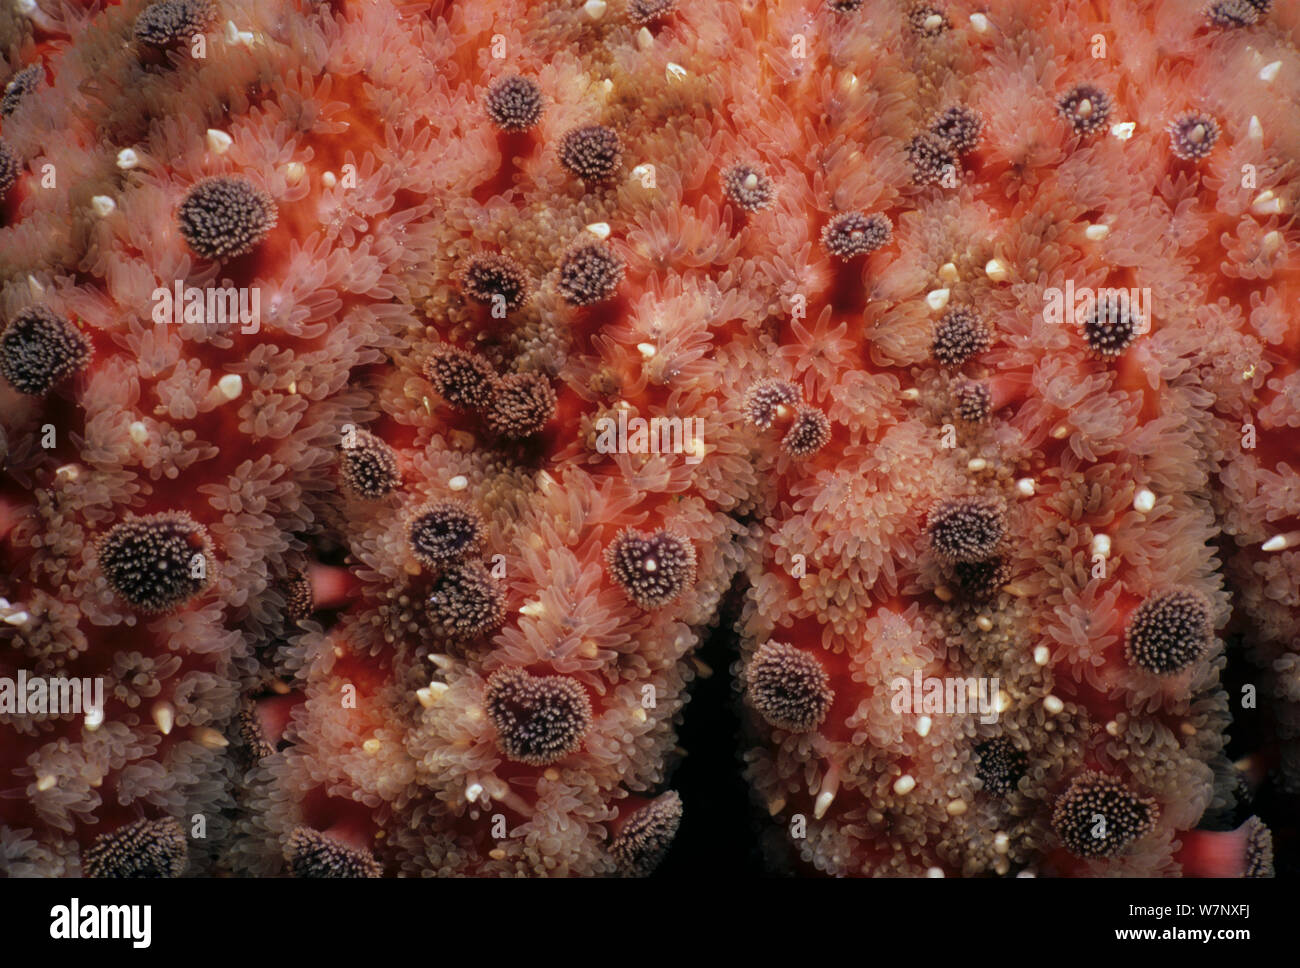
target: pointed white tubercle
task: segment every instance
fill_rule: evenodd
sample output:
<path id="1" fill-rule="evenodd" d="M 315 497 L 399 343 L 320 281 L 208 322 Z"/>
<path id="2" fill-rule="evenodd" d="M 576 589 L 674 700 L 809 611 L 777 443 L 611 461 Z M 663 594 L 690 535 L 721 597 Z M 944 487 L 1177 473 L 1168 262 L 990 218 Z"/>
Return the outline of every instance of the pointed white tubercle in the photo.
<path id="1" fill-rule="evenodd" d="M 1084 233 L 1086 238 L 1092 241 L 1100 241 L 1106 238 L 1110 233 L 1110 229 L 1108 225 L 1097 223 L 1087 225 Z"/>
<path id="2" fill-rule="evenodd" d="M 164 700 L 160 700 L 154 703 L 151 709 L 151 717 L 161 733 L 165 736 L 170 734 L 174 726 L 175 719 L 174 714 L 174 708 L 171 703 Z"/>
<path id="3" fill-rule="evenodd" d="M 1267 552 L 1276 552 L 1300 545 L 1300 531 L 1293 531 L 1287 533 L 1279 534 L 1270 538 L 1261 545 L 1261 550 Z"/>
<path id="4" fill-rule="evenodd" d="M 93 706 L 85 712 L 83 721 L 86 731 L 91 732 L 95 732 L 103 723 L 105 719 L 102 703 L 100 706 Z"/>
<path id="5" fill-rule="evenodd" d="M 1271 256 L 1277 252 L 1282 246 L 1283 240 L 1281 233 L 1275 229 L 1265 234 L 1261 241 L 1261 252 L 1266 256 Z"/>
<path id="6" fill-rule="evenodd" d="M 631 177 L 644 183 L 645 178 L 654 170 L 651 165 L 642 163 L 631 170 Z"/>
<path id="7" fill-rule="evenodd" d="M 1258 195 L 1251 205 L 1252 212 L 1259 215 L 1265 215 L 1280 214 L 1283 210 L 1283 200 L 1271 190 L 1266 190 Z"/>
<path id="8" fill-rule="evenodd" d="M 221 733 L 209 727 L 197 727 L 192 734 L 193 740 L 206 748 L 216 750 L 228 747 L 229 743 Z"/>
<path id="9" fill-rule="evenodd" d="M 986 274 L 991 281 L 998 282 L 1005 281 L 1009 275 L 1007 268 L 999 259 L 993 258 L 986 263 L 985 270 Z"/>
<path id="10" fill-rule="evenodd" d="M 27 277 L 28 287 L 33 297 L 38 298 L 42 297 L 45 291 L 45 287 L 34 276 L 29 274 Z"/>
<path id="11" fill-rule="evenodd" d="M 607 8 L 606 0 L 588 0 L 583 5 L 583 9 L 589 18 L 594 21 L 599 20 L 604 14 Z"/>
<path id="12" fill-rule="evenodd" d="M 57 776 L 47 774 L 39 777 L 37 781 L 36 786 L 38 792 L 45 792 L 53 788 L 57 782 Z"/>
<path id="13" fill-rule="evenodd" d="M 838 791 L 840 780 L 840 769 L 837 763 L 831 761 L 820 785 L 819 793 L 814 805 L 814 819 L 820 819 L 824 816 L 831 805 Z"/>
<path id="14" fill-rule="evenodd" d="M 915 400 L 919 398 L 921 392 L 916 388 L 906 388 L 902 390 L 900 394 L 903 399 L 910 400 Z"/>
<path id="15" fill-rule="evenodd" d="M 959 278 L 959 272 L 955 264 L 951 261 L 943 264 L 938 271 L 939 278 L 948 284 L 955 283 Z"/>
<path id="16" fill-rule="evenodd" d="M 1279 60 L 1270 63 L 1264 66 L 1259 72 L 1259 78 L 1266 83 L 1271 83 L 1277 78 L 1283 63 Z"/>
<path id="17" fill-rule="evenodd" d="M 589 223 L 584 229 L 602 241 L 608 238 L 611 232 L 609 224 L 604 222 Z"/>
<path id="18" fill-rule="evenodd" d="M 239 42 L 239 31 L 237 25 L 232 21 L 228 20 L 224 27 L 224 36 L 227 43 L 233 45 Z"/>
<path id="19" fill-rule="evenodd" d="M 1248 130 L 1248 137 L 1253 140 L 1262 141 L 1263 135 L 1263 131 L 1262 126 L 1257 116 L 1252 115 L 1249 121 Z"/>
<path id="20" fill-rule="evenodd" d="M 292 185 L 296 185 L 302 180 L 306 173 L 305 164 L 295 161 L 288 164 L 285 169 L 285 179 L 287 184 Z"/>
<path id="21" fill-rule="evenodd" d="M 233 138 L 227 133 L 218 129 L 213 129 L 209 128 L 206 133 L 206 138 L 209 149 L 214 153 L 219 155 L 227 152 L 233 143 Z"/>
<path id="22" fill-rule="evenodd" d="M 916 731 L 918 735 L 923 738 L 927 736 L 931 730 L 932 726 L 932 719 L 928 716 L 922 715 L 917 719 Z"/>
<path id="23" fill-rule="evenodd" d="M 217 387 L 221 395 L 228 401 L 232 401 L 238 398 L 242 394 L 243 384 L 242 377 L 238 374 L 227 374 L 218 381 Z"/>
<path id="24" fill-rule="evenodd" d="M 666 65 L 665 74 L 666 79 L 670 82 L 679 81 L 685 78 L 688 73 L 686 69 L 680 65 L 672 62 L 670 62 Z"/>
<path id="25" fill-rule="evenodd" d="M 814 818 L 819 820 L 823 818 L 832 804 L 835 798 L 835 791 L 823 791 L 818 796 L 815 802 L 814 809 Z"/>
<path id="26" fill-rule="evenodd" d="M 951 290 L 947 288 L 931 290 L 926 297 L 926 302 L 930 309 L 934 311 L 942 310 L 949 302 Z"/>
<path id="27" fill-rule="evenodd" d="M 138 156 L 134 150 L 130 148 L 124 148 L 118 152 L 116 159 L 116 166 L 121 170 L 130 170 L 135 168 L 139 165 L 139 160 Z"/>
<path id="28" fill-rule="evenodd" d="M 15 7 L 18 13 L 24 16 L 29 16 L 37 10 L 38 6 L 35 0 L 16 0 Z"/>
<path id="29" fill-rule="evenodd" d="M 91 204 L 93 210 L 98 217 L 105 218 L 111 215 L 116 209 L 116 203 L 111 197 L 100 195 L 92 197 Z"/>
<path id="30" fill-rule="evenodd" d="M 1142 488 L 1136 492 L 1133 503 L 1134 509 L 1138 512 L 1144 514 L 1148 513 L 1154 509 L 1156 501 L 1156 496 L 1150 489 Z"/>
<path id="31" fill-rule="evenodd" d="M 1133 136 L 1136 126 L 1135 122 L 1123 122 L 1112 125 L 1110 130 L 1112 135 L 1119 140 L 1124 141 L 1128 140 Z"/>
<path id="32" fill-rule="evenodd" d="M 653 47 L 654 43 L 654 38 L 649 29 L 643 26 L 637 33 L 636 38 L 638 48 L 644 51 Z"/>

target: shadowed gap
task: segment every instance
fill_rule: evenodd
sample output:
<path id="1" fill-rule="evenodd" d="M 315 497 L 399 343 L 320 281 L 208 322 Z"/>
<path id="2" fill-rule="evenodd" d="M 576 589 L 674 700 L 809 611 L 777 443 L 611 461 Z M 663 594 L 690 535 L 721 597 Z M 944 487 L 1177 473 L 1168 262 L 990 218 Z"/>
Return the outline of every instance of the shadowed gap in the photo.
<path id="1" fill-rule="evenodd" d="M 730 591 L 722 604 L 720 625 L 709 633 L 696 655 L 714 671 L 709 678 L 694 681 L 691 700 L 686 706 L 678 744 L 687 751 L 668 785 L 679 792 L 684 806 L 683 821 L 670 851 L 653 876 L 658 878 L 717 877 L 763 877 L 764 873 L 747 785 L 741 776 L 739 722 L 733 703 L 729 668 L 737 653 L 737 638 L 733 630 L 743 592 L 739 582 Z"/>

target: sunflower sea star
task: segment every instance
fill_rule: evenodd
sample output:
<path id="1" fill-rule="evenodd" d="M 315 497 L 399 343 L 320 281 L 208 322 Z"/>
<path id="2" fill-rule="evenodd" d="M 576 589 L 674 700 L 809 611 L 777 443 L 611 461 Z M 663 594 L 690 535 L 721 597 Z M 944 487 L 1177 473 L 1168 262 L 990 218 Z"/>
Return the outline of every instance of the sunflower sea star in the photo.
<path id="1" fill-rule="evenodd" d="M 1269 874 L 1270 830 L 1243 808 L 1259 782 L 1300 793 L 1300 239 L 1291 214 L 1300 199 L 1300 9 L 1187 0 L 917 4 L 904 1 L 423 3 L 179 0 L 35 4 L 0 11 L 6 85 L 0 105 L 0 676 L 102 678 L 102 709 L 0 708 L 0 873 L 11 875 L 647 875 L 663 857 L 692 803 L 668 787 L 701 639 L 722 622 L 738 646 L 731 671 L 744 722 L 744 772 L 766 821 L 765 851 L 775 865 L 839 875 Z M 1225 681 L 1248 677 L 1277 739 L 1235 767 L 1227 755 L 1229 725 L 1249 707 Z"/>

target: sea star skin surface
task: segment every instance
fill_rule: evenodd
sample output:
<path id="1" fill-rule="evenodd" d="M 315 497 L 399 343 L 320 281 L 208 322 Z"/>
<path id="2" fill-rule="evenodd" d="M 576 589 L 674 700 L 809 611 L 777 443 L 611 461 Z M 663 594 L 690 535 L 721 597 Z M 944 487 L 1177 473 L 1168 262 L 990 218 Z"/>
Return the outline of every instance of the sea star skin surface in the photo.
<path id="1" fill-rule="evenodd" d="M 929 5 L 895 1 L 659 4 L 649 20 L 621 3 L 356 4 L 260 0 L 191 10 L 194 35 L 159 46 L 137 37 L 145 2 L 0 12 L 7 90 L 0 137 L 18 169 L 0 204 L 0 314 L 5 324 L 37 305 L 76 326 L 75 361 L 22 389 L 0 380 L 0 675 L 104 677 L 103 715 L 2 712 L 0 874 L 73 876 L 105 870 L 303 876 L 604 875 L 649 874 L 692 807 L 669 788 L 701 637 L 735 620 L 735 697 L 745 719 L 744 764 L 774 866 L 843 876 L 1267 874 L 1273 859 L 1267 827 L 1237 816 L 1242 783 L 1300 789 L 1300 261 L 1296 246 L 1300 10 L 1276 8 L 1237 28 L 1212 21 L 1190 0 Z M 1066 294 L 1120 287 L 1138 292 L 1137 328 L 1097 353 Z M 1223 684 L 1232 667 L 1249 672 L 1277 737 L 1238 771 L 1225 751 L 1242 699 Z M 222 323 L 168 302 L 186 287 L 227 289 L 258 300 L 254 319 Z M 840 258 L 821 239 L 841 213 L 879 213 L 881 245 Z M 936 325 L 965 306 L 984 326 L 969 354 L 933 356 Z M 971 135 L 951 146 L 927 128 L 954 105 L 969 107 Z M 504 125 L 489 92 L 516 76 L 528 100 Z M 979 383 L 979 420 L 957 414 L 955 388 Z M 102 558 L 112 533 L 134 537 L 126 563 Z M 1079 96 L 1104 91 L 1105 126 Z M 784 675 L 760 673 L 778 642 Z"/>

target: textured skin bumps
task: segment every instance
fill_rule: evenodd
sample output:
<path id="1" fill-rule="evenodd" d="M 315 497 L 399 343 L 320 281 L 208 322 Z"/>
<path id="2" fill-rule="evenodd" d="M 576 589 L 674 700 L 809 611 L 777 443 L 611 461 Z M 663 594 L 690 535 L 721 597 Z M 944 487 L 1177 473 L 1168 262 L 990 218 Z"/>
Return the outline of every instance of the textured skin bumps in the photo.
<path id="1" fill-rule="evenodd" d="M 0 318 L 36 311 L 68 321 L 67 340 L 15 342 L 0 393 L 0 674 L 72 670 L 105 677 L 104 719 L 31 715 L 1 720 L 0 873 L 24 876 L 180 868 L 168 836 L 111 847 L 124 824 L 205 815 L 209 837 L 185 857 L 185 874 L 255 876 L 646 875 L 711 788 L 675 778 L 707 636 L 724 657 L 708 665 L 743 711 L 740 766 L 763 822 L 758 842 L 772 871 L 842 876 L 1177 876 L 1278 867 L 1295 841 L 1287 790 L 1300 788 L 1300 562 L 1295 552 L 1300 263 L 1294 236 L 1297 12 L 1283 4 L 826 2 L 408 5 L 267 1 L 206 19 L 207 4 L 136 2 L 85 7 L 19 4 L 0 20 L 4 91 L 0 104 Z M 154 291 L 179 284 L 259 295 L 259 329 L 153 322 Z M 1150 318 L 1049 320 L 1043 305 L 1066 287 L 1151 289 Z M 699 419 L 698 447 L 601 447 L 600 422 L 612 415 L 672 429 Z M 943 697 L 984 696 L 990 710 L 900 708 L 898 681 Z M 482 525 L 439 514 L 413 535 L 411 514 L 447 503 L 472 509 Z M 1229 683 L 1257 683 L 1261 718 L 1249 724 Z M 113 529 L 162 516 L 166 533 Z"/>

